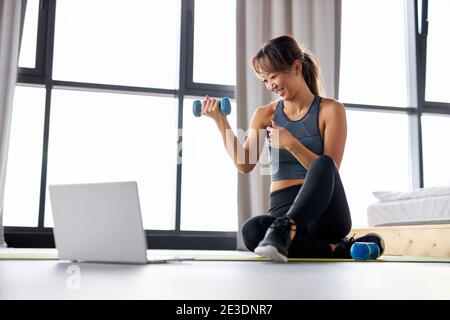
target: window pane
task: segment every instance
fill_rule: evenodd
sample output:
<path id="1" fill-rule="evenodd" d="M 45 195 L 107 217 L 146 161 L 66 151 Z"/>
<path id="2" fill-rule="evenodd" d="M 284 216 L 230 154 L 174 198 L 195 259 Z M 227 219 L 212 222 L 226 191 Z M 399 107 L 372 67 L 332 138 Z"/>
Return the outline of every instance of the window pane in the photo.
<path id="1" fill-rule="evenodd" d="M 25 87 L 17 86 L 15 91 L 9 147 L 4 202 L 4 215 L 3 217 L 5 226 L 19 226 L 36 227 L 38 223 L 40 193 L 43 137 L 45 106 L 45 89 L 41 88 Z"/>
<path id="2" fill-rule="evenodd" d="M 174 226 L 177 142 L 177 100 L 172 98 L 106 93 L 58 90 L 54 90 L 52 97 L 51 119 L 48 164 L 48 184 L 86 183 L 120 181 L 137 181 L 144 225 L 145 229 L 170 229 Z M 51 206 L 47 204 L 45 222 L 46 226 L 52 226 Z"/>
<path id="3" fill-rule="evenodd" d="M 132 0 L 125 3 L 120 0 L 64 0 L 57 3 L 55 38 L 54 73 L 54 79 L 62 80 L 135 86 L 152 87 L 173 89 L 177 86 L 179 58 L 180 1 Z"/>
<path id="4" fill-rule="evenodd" d="M 343 0 L 342 9 L 342 32 L 340 78 L 340 92 L 339 99 L 344 102 L 359 104 L 407 107 L 406 72 L 405 23 L 403 1 L 381 0 L 376 1 L 370 0 Z"/>
<path id="5" fill-rule="evenodd" d="M 424 174 L 424 187 L 439 186 L 450 186 L 450 169 L 449 165 L 450 161 L 450 150 L 448 147 L 448 137 L 450 137 L 450 117 L 442 115 L 422 115 L 422 122 L 423 148 Z"/>
<path id="6" fill-rule="evenodd" d="M 448 30 L 450 30 L 450 22 L 447 17 L 450 11 L 450 1 L 446 0 L 430 0 L 428 15 L 429 27 L 427 41 L 427 63 L 426 67 L 427 71 L 426 78 L 426 100 L 431 101 L 450 103 L 450 92 L 448 89 L 448 76 L 450 73 L 450 62 L 448 58 L 450 55 L 450 48 L 447 41 L 443 39 L 448 39 Z"/>
<path id="7" fill-rule="evenodd" d="M 195 0 L 194 39 L 194 66 L 193 77 L 194 82 L 203 83 L 209 83 L 227 85 L 235 85 L 236 83 L 236 24 L 236 4 L 235 0 Z"/>
<path id="8" fill-rule="evenodd" d="M 21 44 L 21 48 L 19 58 L 19 67 L 35 68 L 35 62 L 37 42 L 38 19 L 39 11 L 39 0 L 28 0 L 27 4 L 22 37 Z"/>
<path id="9" fill-rule="evenodd" d="M 193 100 L 184 100 L 183 129 L 183 157 L 181 213 L 181 230 L 213 231 L 237 231 L 237 171 L 231 159 L 225 149 L 220 132 L 212 119 L 205 117 L 197 118 L 192 115 L 192 106 Z M 231 126 L 236 134 L 236 105 L 232 102 L 232 112 L 228 117 Z"/>
<path id="10" fill-rule="evenodd" d="M 407 115 L 388 113 L 379 113 L 363 111 L 347 110 L 348 133 L 344 158 L 340 170 L 341 175 L 352 215 L 353 227 L 360 227 L 367 226 L 367 206 L 378 200 L 372 195 L 373 191 L 387 190 L 404 191 L 409 190 L 409 178 L 408 119 Z"/>

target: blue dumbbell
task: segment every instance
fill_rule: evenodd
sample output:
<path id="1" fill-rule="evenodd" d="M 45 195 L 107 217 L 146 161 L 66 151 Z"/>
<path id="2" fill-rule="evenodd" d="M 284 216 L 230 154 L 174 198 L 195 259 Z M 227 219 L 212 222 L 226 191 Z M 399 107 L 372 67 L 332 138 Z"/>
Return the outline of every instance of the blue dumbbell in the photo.
<path id="1" fill-rule="evenodd" d="M 377 259 L 380 255 L 380 249 L 376 243 L 370 242 L 355 242 L 352 246 L 350 250 L 350 253 L 353 259 L 358 260 L 373 260 Z"/>
<path id="2" fill-rule="evenodd" d="M 229 98 L 225 97 L 223 97 L 219 102 L 219 107 L 222 113 L 222 114 L 227 115 L 231 113 L 231 104 Z M 201 109 L 202 102 L 199 100 L 195 100 L 193 103 L 193 112 L 194 116 L 199 117 L 202 115 L 202 107 Z"/>

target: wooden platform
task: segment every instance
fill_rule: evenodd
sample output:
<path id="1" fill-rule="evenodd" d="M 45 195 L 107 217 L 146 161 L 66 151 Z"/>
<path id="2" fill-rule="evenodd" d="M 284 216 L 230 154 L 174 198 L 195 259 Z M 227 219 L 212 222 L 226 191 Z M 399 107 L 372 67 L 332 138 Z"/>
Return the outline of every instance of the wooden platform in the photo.
<path id="1" fill-rule="evenodd" d="M 350 232 L 350 236 L 356 233 L 356 237 L 362 236 L 369 232 L 375 232 L 379 234 L 383 237 L 386 246 L 384 254 L 395 256 L 413 256 L 436 257 L 450 257 L 450 224 L 444 225 L 432 225 L 410 226 L 373 227 L 371 228 L 355 228 Z"/>

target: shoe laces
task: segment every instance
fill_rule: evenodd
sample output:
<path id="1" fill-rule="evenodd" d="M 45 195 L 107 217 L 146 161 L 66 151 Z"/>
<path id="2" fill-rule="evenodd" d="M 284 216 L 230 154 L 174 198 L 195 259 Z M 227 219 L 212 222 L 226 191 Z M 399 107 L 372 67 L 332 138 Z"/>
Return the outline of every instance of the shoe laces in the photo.
<path id="1" fill-rule="evenodd" d="M 349 239 L 349 243 L 354 244 L 352 243 L 356 242 L 355 236 L 356 234 L 355 232 Z"/>
<path id="2" fill-rule="evenodd" d="M 349 238 L 344 239 L 341 243 L 344 248 L 347 248 L 344 250 L 348 250 L 348 253 L 351 247 L 356 241 L 355 237 L 356 233 L 355 233 Z"/>
<path id="3" fill-rule="evenodd" d="M 291 221 L 288 217 L 283 217 L 276 219 L 271 225 L 269 228 L 275 229 L 279 229 L 284 231 L 285 232 L 290 233 L 292 229 L 292 231 L 296 231 L 296 224 Z"/>
<path id="4" fill-rule="evenodd" d="M 356 241 L 355 237 L 356 233 L 355 233 L 349 238 L 344 238 L 337 246 L 333 254 L 334 256 L 339 257 L 343 257 L 347 258 L 351 257 L 350 252 L 351 247 Z"/>

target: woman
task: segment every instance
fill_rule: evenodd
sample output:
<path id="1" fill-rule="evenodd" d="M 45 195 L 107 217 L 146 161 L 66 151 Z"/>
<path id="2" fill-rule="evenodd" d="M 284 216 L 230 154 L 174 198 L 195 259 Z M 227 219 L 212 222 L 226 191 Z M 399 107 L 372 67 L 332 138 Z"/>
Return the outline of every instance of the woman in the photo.
<path id="1" fill-rule="evenodd" d="M 227 150 L 241 173 L 249 173 L 255 166 L 257 161 L 249 162 L 250 151 L 256 147 L 258 159 L 264 142 L 257 133 L 266 128 L 269 147 L 271 178 L 270 209 L 268 214 L 254 217 L 246 221 L 242 229 L 244 242 L 248 249 L 277 262 L 286 262 L 288 257 L 323 257 L 350 258 L 350 248 L 354 241 L 376 242 L 379 246 L 381 254 L 384 250 L 384 243 L 379 235 L 372 233 L 357 239 L 345 237 L 351 229 L 351 218 L 343 186 L 338 171 L 343 157 L 347 131 L 345 110 L 342 104 L 335 100 L 323 97 L 319 66 L 314 57 L 310 52 L 301 49 L 296 40 L 289 36 L 282 36 L 273 39 L 264 44 L 252 60 L 254 72 L 267 88 L 280 96 L 281 100 L 273 102 L 259 108 L 254 112 L 250 125 L 250 133 L 242 147 L 237 140 L 227 120 L 218 108 L 218 101 L 207 97 L 202 104 L 202 113 L 214 119 L 222 135 Z M 246 161 L 239 161 L 237 154 L 244 151 Z"/>

